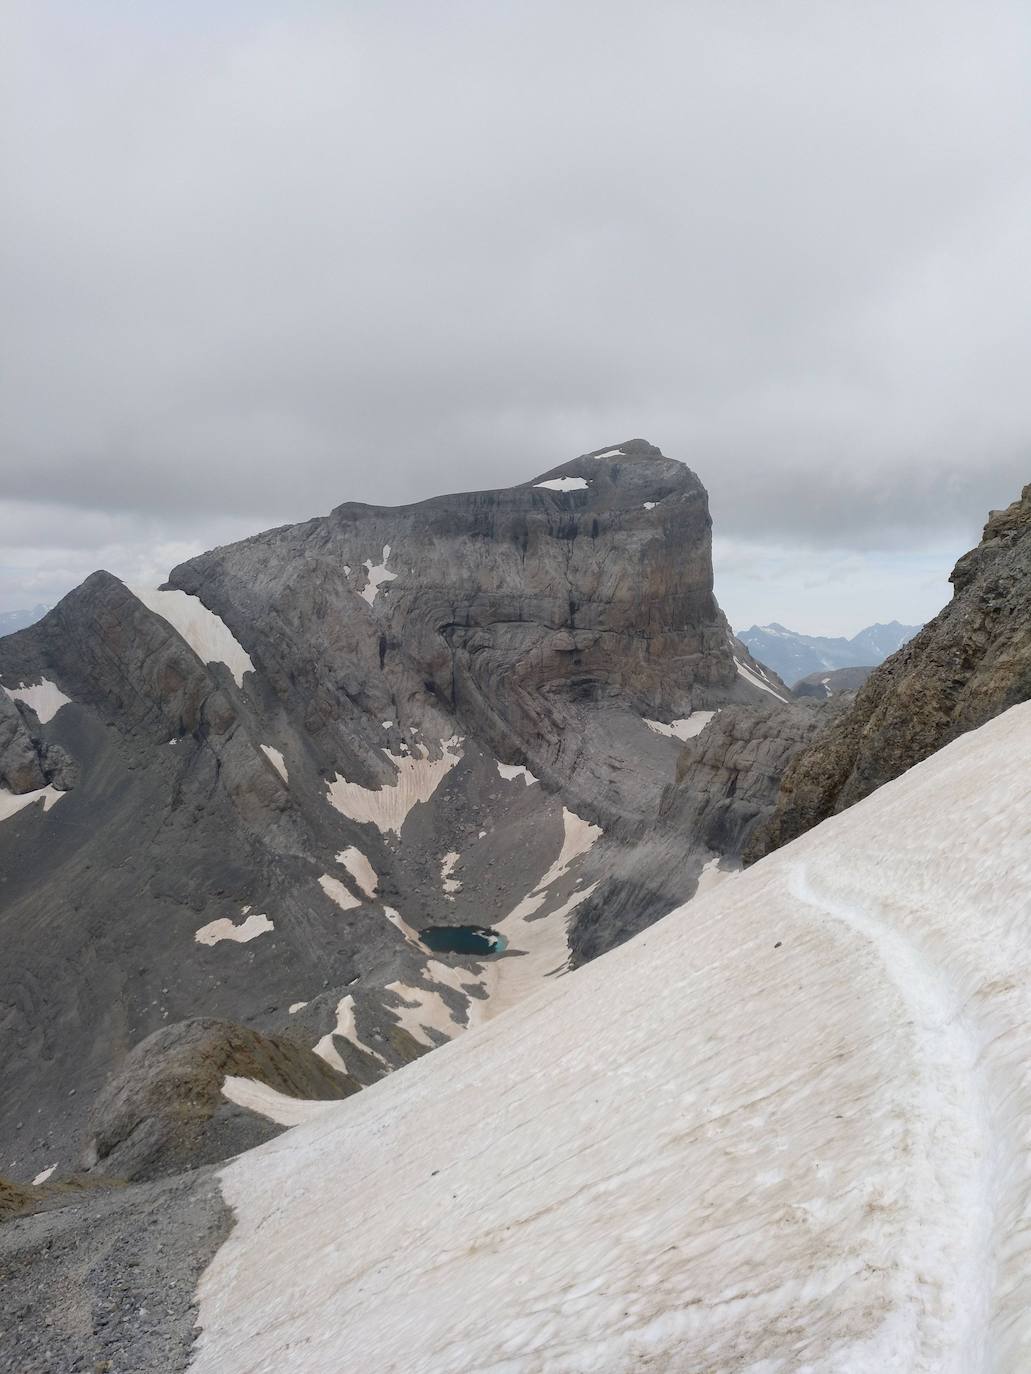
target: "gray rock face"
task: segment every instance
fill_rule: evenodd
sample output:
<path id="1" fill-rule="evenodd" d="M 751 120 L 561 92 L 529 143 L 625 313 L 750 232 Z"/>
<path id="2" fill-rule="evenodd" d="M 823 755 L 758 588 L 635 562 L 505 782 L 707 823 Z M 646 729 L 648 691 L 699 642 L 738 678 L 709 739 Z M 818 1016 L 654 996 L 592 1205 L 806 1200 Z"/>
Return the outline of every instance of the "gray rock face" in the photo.
<path id="1" fill-rule="evenodd" d="M 1031 484 L 1011 506 L 990 516 L 980 544 L 960 559 L 952 575 L 955 596 L 949 605 L 899 652 L 872 673 L 847 712 L 839 716 L 787 767 L 774 813 L 757 828 L 746 847 L 746 860 L 754 861 L 864 797 L 960 735 L 1031 696 Z"/>
<path id="2" fill-rule="evenodd" d="M 393 510 L 354 505 L 214 551 L 174 569 L 166 591 L 135 594 L 108 573 L 96 573 L 37 624 L 0 641 L 0 683 L 21 695 L 0 717 L 0 757 L 8 792 L 45 780 L 62 793 L 0 821 L 0 995 L 5 1053 L 0 1135 L 11 1176 L 26 1181 L 55 1162 L 70 1171 L 86 1142 L 105 1133 L 90 1106 L 111 1074 L 130 1074 L 133 1124 L 95 1152 L 133 1176 L 212 1157 L 244 1138 L 223 1114 L 179 1149 L 150 1090 L 168 1082 L 160 1036 L 139 1059 L 126 1059 L 145 1037 L 199 1017 L 294 1040 L 348 1079 L 365 1085 L 488 1016 L 563 966 L 606 949 L 692 895 L 702 867 L 723 853 L 731 858 L 771 797 L 773 776 L 812 719 L 732 635 L 713 597 L 708 500 L 697 476 L 637 439 L 504 490 L 448 496 Z M 510 947 L 496 960 L 431 954 L 417 936 L 426 925 L 505 925 Z M 694 712 L 720 713 L 686 749 L 678 733 Z M 124 1120 L 113 1104 L 128 1080 L 116 1077 L 104 1103 L 111 1122 Z"/>
<path id="3" fill-rule="evenodd" d="M 786 764 L 820 728 L 830 707 L 771 703 L 722 708 L 702 733 L 686 742 L 677 761 L 676 779 L 665 790 L 657 816 L 648 822 L 632 821 L 619 828 L 624 854 L 612 879 L 584 905 L 569 933 L 573 964 L 581 964 L 618 945 L 694 894 L 702 868 L 688 856 L 702 854 L 710 866 L 733 870 L 754 827 L 772 809 Z"/>
<path id="4" fill-rule="evenodd" d="M 47 781 L 39 745 L 32 738 L 21 713 L 15 701 L 0 692 L 0 786 L 17 795 L 44 788 Z"/>

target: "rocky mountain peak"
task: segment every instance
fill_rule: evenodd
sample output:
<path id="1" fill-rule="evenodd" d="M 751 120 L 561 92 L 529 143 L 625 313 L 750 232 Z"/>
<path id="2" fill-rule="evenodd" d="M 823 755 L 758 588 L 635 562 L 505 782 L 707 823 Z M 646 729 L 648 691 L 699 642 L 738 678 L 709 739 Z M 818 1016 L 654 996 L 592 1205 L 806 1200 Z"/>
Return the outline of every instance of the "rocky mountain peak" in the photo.
<path id="1" fill-rule="evenodd" d="M 996 559 L 1007 552 L 1015 542 L 1023 539 L 1031 528 L 1031 483 L 1025 485 L 1019 498 L 1004 509 L 991 512 L 985 525 L 980 543 L 959 559 L 950 577 L 956 593 L 962 592 Z"/>

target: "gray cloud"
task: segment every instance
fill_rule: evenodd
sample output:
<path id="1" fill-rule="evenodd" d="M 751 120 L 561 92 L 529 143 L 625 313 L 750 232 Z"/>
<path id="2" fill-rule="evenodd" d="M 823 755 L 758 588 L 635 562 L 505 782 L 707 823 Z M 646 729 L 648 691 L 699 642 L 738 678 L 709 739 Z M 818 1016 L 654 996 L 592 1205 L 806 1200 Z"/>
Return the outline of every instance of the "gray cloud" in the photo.
<path id="1" fill-rule="evenodd" d="M 1027 9 L 1019 3 L 826 6 L 809 3 L 469 3 L 83 5 L 15 2 L 4 63 L 2 494 L 18 518 L 0 573 L 0 598 L 31 600 L 42 577 L 52 596 L 92 552 L 131 564 L 159 545 L 203 547 L 232 530 L 303 517 L 352 498 L 393 504 L 452 489 L 512 483 L 587 449 L 639 433 L 688 462 L 709 486 L 717 525 L 740 569 L 778 546 L 849 575 L 855 607 L 889 619 L 909 576 L 901 563 L 890 587 L 870 572 L 869 553 L 960 549 L 1030 475 L 1031 280 L 1024 264 L 1031 225 Z M 805 587 L 785 584 L 784 621 L 804 614 Z"/>

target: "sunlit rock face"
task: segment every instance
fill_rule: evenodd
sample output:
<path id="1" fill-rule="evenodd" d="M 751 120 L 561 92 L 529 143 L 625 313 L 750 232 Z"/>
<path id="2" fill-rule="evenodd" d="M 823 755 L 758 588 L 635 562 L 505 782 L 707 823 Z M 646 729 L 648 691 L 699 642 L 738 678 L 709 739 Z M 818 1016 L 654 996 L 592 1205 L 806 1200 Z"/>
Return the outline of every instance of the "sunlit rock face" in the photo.
<path id="1" fill-rule="evenodd" d="M 55 1160 L 78 1158 L 92 1099 L 133 1047 L 153 1032 L 197 1016 L 293 1037 L 359 1084 L 367 1084 L 511 1005 L 548 978 L 617 944 L 691 894 L 705 864 L 734 853 L 773 795 L 780 756 L 770 739 L 794 749 L 816 719 L 734 639 L 714 599 L 706 491 L 693 471 L 639 439 L 586 455 L 508 489 L 444 496 L 394 510 L 348 503 L 323 516 L 215 550 L 173 570 L 164 589 L 133 589 L 98 571 L 37 624 L 0 641 L 0 933 L 5 941 L 0 1000 L 9 1007 L 0 1142 L 28 1180 Z M 497 929 L 506 944 L 486 957 L 427 948 L 418 931 L 444 924 Z"/>

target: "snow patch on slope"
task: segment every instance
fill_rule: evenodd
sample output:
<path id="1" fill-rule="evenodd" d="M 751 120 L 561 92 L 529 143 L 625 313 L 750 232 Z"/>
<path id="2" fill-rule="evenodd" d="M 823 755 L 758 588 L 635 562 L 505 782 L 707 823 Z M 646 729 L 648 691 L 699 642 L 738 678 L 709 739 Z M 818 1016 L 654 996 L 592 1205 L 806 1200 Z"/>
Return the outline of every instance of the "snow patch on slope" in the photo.
<path id="1" fill-rule="evenodd" d="M 786 699 L 771 686 L 768 682 L 764 681 L 735 657 L 735 662 L 737 674 L 753 685 L 768 693 L 779 701 L 786 704 Z"/>
<path id="2" fill-rule="evenodd" d="M 196 942 L 210 946 L 226 940 L 240 943 L 244 943 L 274 929 L 274 924 L 266 915 L 257 913 L 246 915 L 248 908 L 244 908 L 245 920 L 239 925 L 235 925 L 229 918 L 221 918 L 210 923 L 197 930 L 194 937 Z"/>
<path id="3" fill-rule="evenodd" d="M 272 765 L 280 775 L 284 782 L 288 782 L 288 772 L 282 752 L 270 746 L 264 744 L 259 747 L 269 760 Z"/>
<path id="4" fill-rule="evenodd" d="M 496 765 L 499 774 L 504 780 L 513 781 L 517 778 L 522 777 L 526 786 L 531 786 L 539 781 L 525 766 L 517 765 L 507 765 L 498 761 Z"/>
<path id="5" fill-rule="evenodd" d="M 229 1101 L 284 1126 L 291 1127 L 311 1120 L 331 1105 L 335 1105 L 338 1099 L 322 1100 L 295 1098 L 281 1092 L 260 1081 L 240 1076 L 231 1075 L 225 1077 L 221 1094 Z"/>
<path id="6" fill-rule="evenodd" d="M 593 824 L 567 809 L 563 807 L 563 843 L 558 857 L 537 885 L 537 891 L 548 888 L 566 873 L 573 862 L 587 852 L 602 835 L 601 827 Z"/>
<path id="7" fill-rule="evenodd" d="M 644 724 L 655 733 L 686 741 L 700 734 L 715 716 L 717 711 L 691 711 L 688 717 L 676 719 L 668 724 L 644 718 Z"/>
<path id="8" fill-rule="evenodd" d="M 419 949 L 424 949 L 418 932 L 402 918 L 397 910 L 389 906 L 384 906 L 383 910 L 389 922 L 409 941 Z"/>
<path id="9" fill-rule="evenodd" d="M 391 554 L 391 545 L 383 545 L 381 564 L 374 565 L 371 560 L 366 560 L 364 566 L 367 571 L 367 581 L 366 585 L 359 594 L 370 606 L 374 604 L 381 585 L 386 582 L 397 578 L 397 574 L 388 571 L 386 566 Z"/>
<path id="10" fill-rule="evenodd" d="M 450 851 L 441 859 L 441 880 L 444 893 L 448 896 L 453 898 L 453 894 L 461 891 L 462 885 L 461 881 L 452 877 L 453 870 L 460 858 L 460 854 L 456 851 Z"/>
<path id="11" fill-rule="evenodd" d="M 345 885 L 338 879 L 328 874 L 322 874 L 318 880 L 323 890 L 341 909 L 346 910 L 357 908 L 361 905 L 360 899 L 353 895 Z"/>
<path id="12" fill-rule="evenodd" d="M 507 941 L 512 957 L 488 961 L 480 981 L 487 998 L 469 1009 L 470 1023 L 475 1024 L 492 1019 L 511 1006 L 517 1005 L 551 976 L 566 969 L 569 957 L 568 932 L 569 917 L 595 890 L 597 883 L 572 893 L 558 909 L 542 917 L 537 914 L 552 898 L 551 887 L 566 875 L 575 861 L 587 853 L 603 832 L 564 807 L 563 812 L 563 843 L 559 856 L 536 885 L 495 928 Z"/>
<path id="13" fill-rule="evenodd" d="M 554 912 L 534 920 L 535 914 L 551 896 L 547 890 L 527 897 L 495 928 L 507 938 L 509 949 L 521 957 L 491 962 L 486 968 L 483 984 L 488 999 L 470 1012 L 470 1019 L 475 1022 L 491 1020 L 507 1009 L 518 1005 L 541 987 L 550 978 L 567 970 L 569 959 L 568 928 L 572 913 L 590 897 L 598 886 L 596 882 L 572 893 Z"/>
<path id="14" fill-rule="evenodd" d="M 254 671 L 254 666 L 249 656 L 222 620 L 196 597 L 179 590 L 162 591 L 134 586 L 129 589 L 149 609 L 167 621 L 187 643 L 203 663 L 221 662 L 228 668 L 238 687 L 242 687 L 244 673 Z"/>
<path id="15" fill-rule="evenodd" d="M 589 485 L 588 481 L 581 477 L 562 477 L 535 483 L 535 487 L 564 492 L 579 489 L 586 489 Z"/>
<path id="16" fill-rule="evenodd" d="M 385 990 L 401 999 L 402 1005 L 388 1008 L 402 1026 L 418 1042 L 431 1047 L 438 1043 L 427 1031 L 432 1028 L 448 1038 L 463 1027 L 440 993 L 419 987 L 410 987 L 399 981 L 387 985 Z"/>
<path id="17" fill-rule="evenodd" d="M 368 789 L 337 776 L 328 785 L 328 801 L 344 816 L 359 823 L 373 823 L 384 834 L 392 832 L 399 837 L 405 819 L 415 804 L 428 801 L 446 774 L 457 765 L 462 756 L 460 737 L 454 736 L 442 743 L 442 756 L 438 759 L 431 759 L 426 749 L 419 745 L 414 745 L 412 754 L 398 758 L 386 753 L 397 774 L 395 783 L 375 789 Z"/>
<path id="18" fill-rule="evenodd" d="M 2 689 L 11 700 L 20 701 L 34 710 L 41 724 L 47 724 L 65 704 L 71 704 L 71 698 L 64 694 L 57 685 L 43 676 L 39 684 L 19 685 L 13 688 L 3 687 Z"/>
<path id="19" fill-rule="evenodd" d="M 51 784 L 43 788 L 20 794 L 15 794 L 0 787 L 0 822 L 9 818 L 28 806 L 42 799 L 44 813 L 68 793 L 55 789 Z"/>
<path id="20" fill-rule="evenodd" d="M 351 846 L 336 855 L 336 861 L 345 868 L 363 893 L 371 899 L 375 896 L 378 885 L 378 877 L 366 855 L 356 847 Z"/>
<path id="21" fill-rule="evenodd" d="M 356 1012 L 353 994 L 348 994 L 341 999 L 336 1008 L 336 1020 L 333 1030 L 322 1037 L 313 1047 L 313 1051 L 332 1066 L 345 1073 L 350 1072 L 334 1040 L 334 1036 L 341 1037 L 382 1062 L 382 1056 L 360 1040 L 357 1033 L 355 1016 Z"/>

